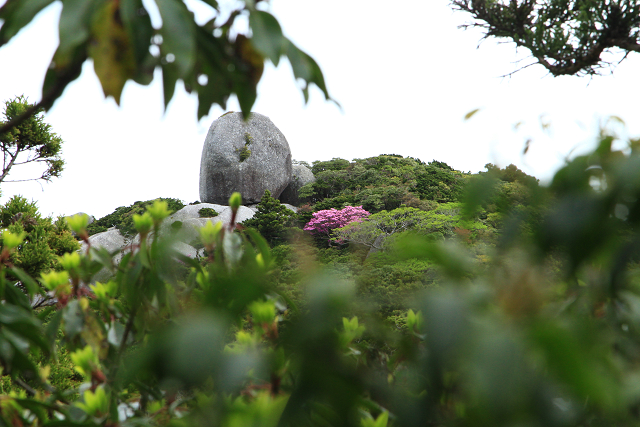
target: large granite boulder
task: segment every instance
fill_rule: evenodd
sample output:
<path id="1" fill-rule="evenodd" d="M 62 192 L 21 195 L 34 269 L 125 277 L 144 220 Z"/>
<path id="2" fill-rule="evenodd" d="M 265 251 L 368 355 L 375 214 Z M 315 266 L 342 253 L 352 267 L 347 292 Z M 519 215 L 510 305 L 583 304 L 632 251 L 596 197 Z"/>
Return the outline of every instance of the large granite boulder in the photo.
<path id="1" fill-rule="evenodd" d="M 227 113 L 214 121 L 209 130 L 202 151 L 199 186 L 200 200 L 206 203 L 227 204 L 232 193 L 238 190 L 242 195 L 244 204 L 258 203 L 266 190 L 270 191 L 273 197 L 278 197 L 289 183 L 291 179 L 292 170 L 290 149 L 285 137 L 268 118 L 257 113 L 252 113 L 246 123 L 241 113 Z"/>
<path id="2" fill-rule="evenodd" d="M 304 165 L 300 164 L 294 164 L 292 167 L 292 175 L 291 180 L 287 187 L 283 191 L 279 197 L 279 200 L 284 203 L 297 206 L 301 203 L 298 195 L 298 190 L 303 186 L 309 183 L 315 182 L 315 178 L 312 171 Z"/>

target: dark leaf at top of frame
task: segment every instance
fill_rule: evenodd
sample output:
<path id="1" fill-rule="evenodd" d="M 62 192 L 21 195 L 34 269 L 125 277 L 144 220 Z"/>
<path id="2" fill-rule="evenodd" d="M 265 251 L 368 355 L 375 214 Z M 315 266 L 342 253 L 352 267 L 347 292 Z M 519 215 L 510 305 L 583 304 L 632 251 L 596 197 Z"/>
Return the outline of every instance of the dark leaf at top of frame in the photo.
<path id="1" fill-rule="evenodd" d="M 295 79 L 302 79 L 305 83 L 303 90 L 305 97 L 305 102 L 308 102 L 308 87 L 310 83 L 315 84 L 324 94 L 327 100 L 331 99 L 325 84 L 324 77 L 320 68 L 315 60 L 297 47 L 289 40 L 286 40 L 286 53 L 292 68 Z"/>
<path id="2" fill-rule="evenodd" d="M 157 0 L 156 3 L 160 12 L 163 24 L 160 30 L 160 34 L 163 40 L 160 48 L 163 60 L 169 63 L 175 64 L 175 71 L 178 77 L 184 79 L 188 78 L 193 69 L 196 57 L 196 26 L 193 15 L 186 7 L 182 1 L 176 0 Z M 165 98 L 165 105 L 169 102 Z"/>
<path id="3" fill-rule="evenodd" d="M 251 40 L 255 48 L 265 57 L 271 60 L 271 61 L 277 67 L 281 55 L 283 54 L 286 40 L 283 35 L 281 27 L 276 18 L 267 12 L 257 10 L 251 11 L 249 22 L 253 35 Z"/>
<path id="4" fill-rule="evenodd" d="M 94 15 L 91 28 L 92 40 L 89 46 L 89 53 L 93 61 L 95 72 L 101 83 L 105 97 L 112 96 L 118 105 L 120 102 L 120 96 L 126 82 L 135 76 L 137 67 L 134 50 L 130 40 L 129 35 L 122 23 L 120 9 L 117 3 L 109 2 L 102 6 Z"/>
<path id="5" fill-rule="evenodd" d="M 3 22 L 0 28 L 0 47 L 7 43 L 24 27 L 31 22 L 36 15 L 43 9 L 55 1 L 53 0 L 8 0 L 0 9 L 0 18 Z"/>

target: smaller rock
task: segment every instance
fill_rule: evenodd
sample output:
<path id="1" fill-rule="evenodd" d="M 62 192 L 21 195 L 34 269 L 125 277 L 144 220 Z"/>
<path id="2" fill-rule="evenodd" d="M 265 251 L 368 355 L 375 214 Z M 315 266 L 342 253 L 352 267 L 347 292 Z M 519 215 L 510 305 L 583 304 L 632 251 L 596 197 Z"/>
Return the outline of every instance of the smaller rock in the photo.
<path id="1" fill-rule="evenodd" d="M 284 203 L 296 206 L 300 205 L 300 200 L 298 194 L 299 189 L 303 186 L 316 180 L 311 170 L 307 167 L 301 164 L 294 164 L 292 167 L 292 175 L 291 180 L 287 186 L 280 195 L 279 200 Z"/>
<path id="2" fill-rule="evenodd" d="M 205 226 L 207 222 L 228 224 L 231 220 L 232 212 L 230 207 L 214 204 L 209 204 L 203 203 L 198 205 L 187 206 L 184 208 L 168 217 L 164 222 L 160 231 L 161 235 L 165 235 L 168 233 L 174 233 L 176 238 L 180 241 L 189 244 L 199 240 L 199 228 Z M 240 206 L 236 218 L 236 223 L 239 223 L 254 216 L 255 212 L 246 206 Z M 215 209 L 220 215 L 210 218 L 200 218 L 198 211 L 198 210 L 204 207 Z M 192 209 L 195 207 L 199 207 L 199 209 Z M 178 222 L 182 224 L 174 224 Z"/>
<path id="3" fill-rule="evenodd" d="M 298 209 L 297 207 L 287 203 L 282 203 L 282 205 L 283 205 L 295 213 L 297 213 Z"/>
<path id="4" fill-rule="evenodd" d="M 190 258 L 196 258 L 200 256 L 203 256 L 204 252 L 203 250 L 197 250 L 193 247 L 183 242 L 175 242 L 173 245 L 173 249 L 182 254 Z"/>
<path id="5" fill-rule="evenodd" d="M 88 238 L 92 248 L 103 248 L 111 252 L 118 250 L 120 250 L 130 243 L 122 235 L 119 230 L 114 227 L 107 230 L 107 231 L 95 234 Z M 108 280 L 111 274 L 107 268 L 104 268 L 93 276 L 93 282 L 103 282 Z M 88 247 L 86 243 L 82 241 L 80 251 L 85 254 Z M 121 253 L 114 257 L 114 262 L 118 263 L 122 258 L 122 253 Z"/>
<path id="6" fill-rule="evenodd" d="M 95 217 L 91 215 L 87 214 L 83 212 L 79 212 L 77 213 L 72 215 L 68 215 L 64 217 L 67 218 L 77 215 L 87 215 L 88 217 L 88 224 L 90 224 L 94 222 L 95 221 Z"/>
<path id="7" fill-rule="evenodd" d="M 92 247 L 97 248 L 104 248 L 111 252 L 120 249 L 126 245 L 126 239 L 122 235 L 119 230 L 113 227 L 106 231 L 95 234 L 89 237 L 89 241 Z M 86 252 L 86 243 L 82 241 L 81 246 L 81 250 Z"/>
<path id="8" fill-rule="evenodd" d="M 237 213 L 235 220 L 236 224 L 244 221 L 251 218 L 255 215 L 255 212 L 251 209 L 245 206 L 240 206 Z M 219 216 L 214 218 L 215 219 L 220 218 L 225 224 L 229 224 L 231 220 L 232 212 L 230 208 L 225 209 Z"/>

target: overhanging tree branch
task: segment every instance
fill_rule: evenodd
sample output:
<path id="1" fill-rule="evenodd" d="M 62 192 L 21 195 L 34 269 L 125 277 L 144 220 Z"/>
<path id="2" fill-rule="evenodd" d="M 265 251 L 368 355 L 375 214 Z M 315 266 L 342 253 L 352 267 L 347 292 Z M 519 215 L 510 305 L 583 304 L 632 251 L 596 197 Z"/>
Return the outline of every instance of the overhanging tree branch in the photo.
<path id="1" fill-rule="evenodd" d="M 484 30 L 484 38 L 506 39 L 529 50 L 538 64 L 543 65 L 552 75 L 597 75 L 607 62 L 603 58 L 604 53 L 617 49 L 627 52 L 640 52 L 640 0 L 624 0 L 616 2 L 606 2 L 599 0 L 565 1 L 554 0 L 452 0 L 452 8 L 472 14 L 474 21 L 464 25 L 460 28 L 476 27 Z"/>
<path id="2" fill-rule="evenodd" d="M 22 120 L 18 125 L 12 126 L 6 131 L 0 133 L 0 140 L 3 153 L 3 167 L 0 182 L 4 182 L 11 171 L 14 167 L 30 163 L 46 163 L 46 168 L 40 177 L 21 180 L 14 180 L 5 182 L 16 182 L 38 180 L 48 181 L 52 176 L 59 176 L 65 163 L 61 158 L 62 139 L 51 131 L 51 126 L 44 122 L 39 105 L 43 102 L 31 105 L 24 96 L 19 96 L 14 99 L 5 102 L 4 116 L 7 123 L 16 123 L 17 119 Z M 18 159 L 22 152 L 27 156 L 23 156 Z"/>

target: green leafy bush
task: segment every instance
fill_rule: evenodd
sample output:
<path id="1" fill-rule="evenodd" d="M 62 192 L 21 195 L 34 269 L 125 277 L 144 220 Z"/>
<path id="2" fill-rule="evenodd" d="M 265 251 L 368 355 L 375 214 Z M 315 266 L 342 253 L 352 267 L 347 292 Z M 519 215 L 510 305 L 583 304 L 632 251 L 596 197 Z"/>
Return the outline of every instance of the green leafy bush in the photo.
<path id="1" fill-rule="evenodd" d="M 201 208 L 198 212 L 199 216 L 202 218 L 208 218 L 215 217 L 219 215 L 217 211 L 215 209 L 211 208 Z"/>
<path id="2" fill-rule="evenodd" d="M 168 208 L 173 212 L 180 210 L 185 206 L 183 202 L 177 199 L 171 198 L 160 198 L 143 202 L 138 201 L 127 207 L 119 207 L 114 212 L 103 217 L 95 221 L 86 228 L 90 235 L 106 231 L 110 228 L 114 227 L 120 231 L 123 236 L 132 237 L 137 233 L 133 221 L 133 216 L 143 214 L 146 208 L 152 205 L 157 200 L 164 201 L 168 204 Z"/>
<path id="3" fill-rule="evenodd" d="M 251 227 L 257 230 L 269 243 L 273 245 L 284 240 L 286 236 L 286 231 L 293 226 L 296 216 L 294 212 L 285 206 L 281 204 L 279 200 L 272 197 L 269 190 L 266 190 L 257 207 L 257 211 L 253 217 L 241 223 L 246 227 Z"/>
<path id="4" fill-rule="evenodd" d="M 23 196 L 14 196 L 6 202 L 6 204 L 0 207 L 0 226 L 17 235 L 24 233 L 24 241 L 18 250 L 11 255 L 10 262 L 34 277 L 38 277 L 41 273 L 60 268 L 56 257 L 77 250 L 80 246 L 72 234 L 65 221 L 60 218 L 56 221 L 47 217 L 42 217 L 38 211 L 36 203 L 27 201 Z M 9 272 L 9 278 L 17 278 Z"/>

